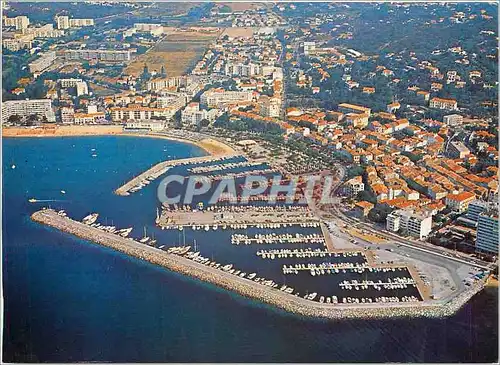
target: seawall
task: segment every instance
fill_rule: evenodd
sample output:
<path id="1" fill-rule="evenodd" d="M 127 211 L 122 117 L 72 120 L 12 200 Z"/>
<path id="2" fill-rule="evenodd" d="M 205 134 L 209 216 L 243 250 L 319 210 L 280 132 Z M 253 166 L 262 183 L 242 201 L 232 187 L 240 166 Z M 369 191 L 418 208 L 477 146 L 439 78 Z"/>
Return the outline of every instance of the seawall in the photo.
<path id="1" fill-rule="evenodd" d="M 117 235 L 103 231 L 66 217 L 59 216 L 55 211 L 47 209 L 34 212 L 31 218 L 35 221 L 74 235 L 94 243 L 102 245 L 182 274 L 187 275 L 235 292 L 246 297 L 258 300 L 296 314 L 311 317 L 330 319 L 353 318 L 422 317 L 442 317 L 452 315 L 475 294 L 483 288 L 483 282 L 477 282 L 468 290 L 461 293 L 448 302 L 387 303 L 355 304 L 330 304 L 315 302 L 274 289 L 231 274 L 190 260 L 184 257 L 168 253 L 162 250 L 140 243 L 129 238 L 123 238 Z"/>

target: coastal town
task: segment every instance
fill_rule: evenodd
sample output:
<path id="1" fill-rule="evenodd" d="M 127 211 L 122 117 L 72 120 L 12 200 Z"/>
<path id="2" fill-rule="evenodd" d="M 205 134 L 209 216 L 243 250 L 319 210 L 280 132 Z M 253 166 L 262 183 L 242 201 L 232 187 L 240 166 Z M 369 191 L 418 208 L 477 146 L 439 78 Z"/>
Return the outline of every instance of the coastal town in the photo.
<path id="1" fill-rule="evenodd" d="M 231 249 L 241 252 L 257 245 L 263 247 L 238 269 L 233 263 L 219 264 L 201 246 L 169 246 L 147 236 L 128 239 L 95 222 L 86 224 L 48 208 L 32 213 L 35 221 L 300 314 L 324 318 L 357 317 L 424 316 L 435 317 L 451 315 L 497 275 L 498 237 L 498 43 L 496 7 L 485 4 L 342 4 L 264 3 L 238 7 L 219 3 L 186 4 L 187 10 L 178 4 L 87 1 L 63 9 L 35 3 L 20 5 L 3 2 L 3 52 L 2 133 L 5 138 L 95 135 L 140 136 L 188 142 L 202 148 L 209 156 L 166 160 L 137 173 L 129 181 L 117 183 L 114 193 L 125 200 L 149 188 L 174 170 L 181 175 L 196 174 L 213 183 L 233 179 L 239 184 L 235 195 L 226 194 L 213 206 L 207 206 L 207 195 L 185 205 L 158 204 L 154 228 L 171 232 L 230 230 Z M 283 204 L 285 199 L 265 189 L 242 206 L 243 179 L 249 175 L 264 175 L 271 185 L 273 174 L 299 180 L 292 205 Z M 318 190 L 306 199 L 304 176 L 319 175 Z M 275 260 L 267 278 L 258 276 L 260 266 L 265 258 Z M 328 176 L 333 181 L 327 203 L 319 198 Z M 467 31 L 467 42 L 456 42 L 456 36 Z M 370 34 L 374 26 L 383 27 L 377 36 Z M 321 291 L 330 286 L 337 288 L 335 292 Z M 400 26 L 412 23 L 412 32 Z M 262 206 L 273 199 L 280 204 Z M 100 17 L 81 17 L 92 12 Z"/>

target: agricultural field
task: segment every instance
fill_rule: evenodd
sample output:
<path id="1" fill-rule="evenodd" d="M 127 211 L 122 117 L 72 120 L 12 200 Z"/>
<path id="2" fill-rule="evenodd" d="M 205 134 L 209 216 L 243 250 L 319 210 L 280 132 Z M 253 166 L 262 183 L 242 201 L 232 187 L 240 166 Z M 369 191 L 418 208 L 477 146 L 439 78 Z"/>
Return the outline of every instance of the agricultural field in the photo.
<path id="1" fill-rule="evenodd" d="M 142 73 L 145 63 L 150 71 L 160 71 L 162 66 L 165 66 L 168 76 L 178 76 L 184 74 L 188 68 L 192 67 L 203 54 L 210 42 L 214 40 L 220 35 L 221 31 L 216 28 L 210 28 L 203 32 L 203 28 L 197 28 L 197 30 L 185 30 L 175 29 L 169 30 L 167 35 L 162 39 L 153 47 L 145 53 L 141 55 L 131 62 L 124 71 L 125 74 L 138 76 Z"/>

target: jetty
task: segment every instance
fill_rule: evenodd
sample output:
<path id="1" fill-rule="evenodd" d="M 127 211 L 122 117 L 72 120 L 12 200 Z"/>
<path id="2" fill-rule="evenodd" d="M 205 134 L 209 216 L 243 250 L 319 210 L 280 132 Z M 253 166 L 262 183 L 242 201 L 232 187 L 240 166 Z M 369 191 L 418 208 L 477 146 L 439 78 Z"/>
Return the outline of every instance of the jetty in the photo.
<path id="1" fill-rule="evenodd" d="M 260 285 L 251 280 L 214 268 L 175 254 L 169 253 L 161 249 L 143 244 L 130 238 L 125 238 L 72 219 L 51 209 L 43 209 L 32 214 L 31 218 L 36 222 L 47 225 L 89 241 L 110 248 L 163 267 L 213 284 L 233 291 L 241 295 L 267 303 L 299 315 L 329 319 L 350 318 L 420 317 L 440 317 L 452 315 L 459 309 L 476 293 L 481 290 L 484 285 L 483 281 L 474 282 L 469 288 L 446 300 L 372 303 L 342 303 L 336 304 L 315 302 L 266 285 Z"/>
<path id="2" fill-rule="evenodd" d="M 171 168 L 177 166 L 210 162 L 218 162 L 237 157 L 241 157 L 241 154 L 230 154 L 232 155 L 218 156 L 205 156 L 181 159 L 170 160 L 161 162 L 153 166 L 147 170 L 136 176 L 115 190 L 115 194 L 123 196 L 126 196 L 142 187 L 165 173 Z"/>

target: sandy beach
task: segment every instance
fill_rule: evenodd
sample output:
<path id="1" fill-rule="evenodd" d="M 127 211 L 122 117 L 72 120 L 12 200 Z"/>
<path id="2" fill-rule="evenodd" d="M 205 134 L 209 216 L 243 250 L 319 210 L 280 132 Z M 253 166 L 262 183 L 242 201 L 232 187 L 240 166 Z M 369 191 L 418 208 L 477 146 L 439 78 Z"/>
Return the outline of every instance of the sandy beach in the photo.
<path id="1" fill-rule="evenodd" d="M 198 146 L 209 154 L 215 156 L 220 156 L 234 154 L 235 150 L 229 146 L 219 141 L 209 138 L 199 140 L 185 139 L 177 137 L 172 137 L 167 135 L 156 133 L 144 134 L 146 133 L 131 133 L 133 132 L 124 133 L 122 125 L 103 125 L 89 126 L 91 125 L 65 126 L 55 125 L 52 127 L 28 128 L 20 127 L 2 127 L 2 137 L 10 138 L 21 137 L 56 137 L 79 136 L 90 136 L 113 135 L 141 137 L 158 138 L 177 141 L 185 143 L 189 143 Z"/>

